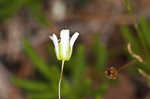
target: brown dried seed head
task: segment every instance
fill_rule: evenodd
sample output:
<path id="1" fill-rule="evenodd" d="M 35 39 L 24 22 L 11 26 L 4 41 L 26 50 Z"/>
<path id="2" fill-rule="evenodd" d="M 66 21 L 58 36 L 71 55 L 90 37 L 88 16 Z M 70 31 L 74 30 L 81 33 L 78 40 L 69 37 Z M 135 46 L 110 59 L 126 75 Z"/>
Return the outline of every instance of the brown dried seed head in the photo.
<path id="1" fill-rule="evenodd" d="M 107 68 L 104 73 L 106 77 L 108 77 L 110 79 L 117 79 L 118 77 L 118 70 L 114 67 L 113 66 L 108 68 Z"/>

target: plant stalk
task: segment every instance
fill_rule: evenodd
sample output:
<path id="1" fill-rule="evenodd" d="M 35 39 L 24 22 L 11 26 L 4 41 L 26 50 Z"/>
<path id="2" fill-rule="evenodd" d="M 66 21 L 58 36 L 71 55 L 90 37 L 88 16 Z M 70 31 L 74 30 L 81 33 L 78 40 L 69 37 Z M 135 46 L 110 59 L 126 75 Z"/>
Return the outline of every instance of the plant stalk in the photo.
<path id="1" fill-rule="evenodd" d="M 61 70 L 59 82 L 58 93 L 58 95 L 59 99 L 61 99 L 61 83 L 63 75 L 64 62 L 66 61 L 62 60 Z"/>

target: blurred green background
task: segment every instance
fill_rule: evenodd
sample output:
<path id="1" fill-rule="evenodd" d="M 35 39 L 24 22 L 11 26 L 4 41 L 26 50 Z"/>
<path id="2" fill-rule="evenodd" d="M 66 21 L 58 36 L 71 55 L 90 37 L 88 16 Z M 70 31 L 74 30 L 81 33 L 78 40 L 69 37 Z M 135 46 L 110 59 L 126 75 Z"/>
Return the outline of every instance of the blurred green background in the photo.
<path id="1" fill-rule="evenodd" d="M 54 33 L 56 33 L 58 37 L 61 29 L 71 29 L 71 35 L 75 32 L 79 32 L 80 34 L 74 47 L 71 59 L 65 63 L 61 91 L 62 99 L 139 99 L 150 99 L 150 51 L 149 53 L 150 45 L 150 27 L 149 23 L 150 15 L 150 0 L 104 0 L 50 0 L 0 0 L 0 74 L 0 99 L 58 99 L 58 81 L 59 79 L 61 62 L 56 59 L 53 43 L 48 36 Z M 137 55 L 143 59 L 143 62 L 139 62 L 129 51 L 126 47 L 130 42 L 132 51 Z M 115 68 L 117 74 L 111 75 L 111 67 Z M 110 79 L 113 75 L 116 79 Z M 140 69 L 143 72 L 139 72 Z"/>

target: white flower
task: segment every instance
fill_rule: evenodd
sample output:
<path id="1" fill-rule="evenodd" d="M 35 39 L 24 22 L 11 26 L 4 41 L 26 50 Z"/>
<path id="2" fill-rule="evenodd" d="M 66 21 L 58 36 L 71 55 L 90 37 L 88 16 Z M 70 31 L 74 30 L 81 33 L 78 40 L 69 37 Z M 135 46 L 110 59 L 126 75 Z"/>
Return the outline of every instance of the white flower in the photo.
<path id="1" fill-rule="evenodd" d="M 69 33 L 70 35 L 70 30 L 66 29 L 62 29 L 64 30 L 61 30 L 60 35 L 60 40 L 58 40 L 56 35 L 54 34 L 51 36 L 48 37 L 53 41 L 55 48 L 56 55 L 58 60 L 62 60 L 67 61 L 69 60 L 72 54 L 73 46 L 76 39 L 78 38 L 79 34 L 78 32 L 75 32 L 73 36 L 72 36 L 70 40 Z"/>

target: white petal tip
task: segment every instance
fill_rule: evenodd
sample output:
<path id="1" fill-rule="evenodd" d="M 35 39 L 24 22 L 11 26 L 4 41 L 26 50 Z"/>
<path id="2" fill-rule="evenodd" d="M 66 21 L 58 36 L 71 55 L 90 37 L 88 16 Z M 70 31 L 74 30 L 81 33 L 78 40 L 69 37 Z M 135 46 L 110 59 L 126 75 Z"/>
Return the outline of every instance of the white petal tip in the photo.
<path id="1" fill-rule="evenodd" d="M 52 40 L 54 39 L 52 38 L 57 38 L 55 34 L 53 34 L 48 37 Z"/>
<path id="2" fill-rule="evenodd" d="M 75 32 L 70 41 L 70 43 L 71 49 L 73 47 L 74 43 L 78 37 L 79 35 L 79 33 L 77 32 Z"/>
<path id="3" fill-rule="evenodd" d="M 50 38 L 53 36 L 51 35 L 47 36 Z"/>
<path id="4" fill-rule="evenodd" d="M 79 36 L 79 32 L 75 32 L 75 35 Z"/>
<path id="5" fill-rule="evenodd" d="M 49 40 L 50 38 L 52 41 L 53 37 L 54 36 L 49 36 Z"/>

